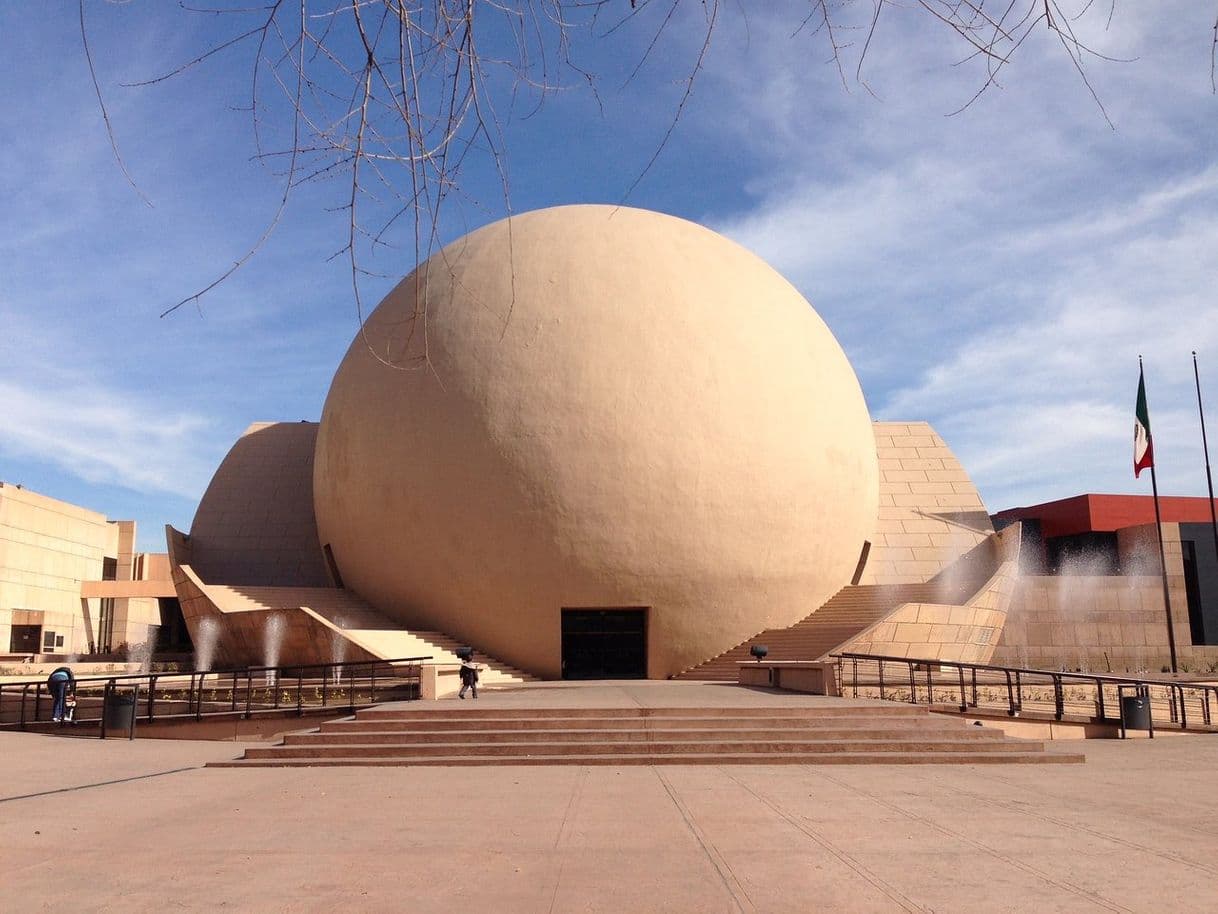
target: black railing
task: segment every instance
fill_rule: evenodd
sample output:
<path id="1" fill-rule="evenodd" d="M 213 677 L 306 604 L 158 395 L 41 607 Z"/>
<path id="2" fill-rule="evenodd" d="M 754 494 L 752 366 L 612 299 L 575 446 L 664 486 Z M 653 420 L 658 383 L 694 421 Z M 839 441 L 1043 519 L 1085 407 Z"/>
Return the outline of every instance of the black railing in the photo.
<path id="1" fill-rule="evenodd" d="M 269 713 L 304 715 L 330 709 L 354 710 L 387 701 L 419 699 L 421 663 L 432 659 L 431 655 L 387 660 L 355 661 L 314 665 L 255 666 L 229 670 L 106 675 L 76 678 L 73 725 L 97 725 L 104 739 L 108 722 L 126 718 L 133 724 L 173 720 L 204 720 L 227 716 L 248 718 Z M 34 682 L 0 683 L 0 727 L 25 730 L 29 725 L 51 721 L 53 698 L 45 680 Z"/>
<path id="2" fill-rule="evenodd" d="M 1083 672 L 1055 671 L 948 661 L 852 653 L 831 654 L 837 663 L 838 680 L 842 694 L 924 704 L 966 712 L 971 710 L 1001 712 L 1013 717 L 1024 715 L 1085 722 L 1125 725 L 1127 700 L 1145 699 L 1151 733 L 1156 724 L 1170 723 L 1181 729 L 1217 729 L 1214 712 L 1218 707 L 1218 685 L 1116 676 Z"/>

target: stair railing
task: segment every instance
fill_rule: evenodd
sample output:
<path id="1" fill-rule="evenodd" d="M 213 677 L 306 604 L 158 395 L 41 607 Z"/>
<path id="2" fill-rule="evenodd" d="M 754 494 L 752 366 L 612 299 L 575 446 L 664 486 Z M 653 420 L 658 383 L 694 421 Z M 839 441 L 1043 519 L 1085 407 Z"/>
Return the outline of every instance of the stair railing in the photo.
<path id="1" fill-rule="evenodd" d="M 1190 682 L 1063 670 L 1048 670 L 922 658 L 911 658 L 837 651 L 829 656 L 835 660 L 841 694 L 926 705 L 944 710 L 1005 712 L 1010 717 L 1028 716 L 1061 721 L 1125 725 L 1131 697 L 1145 699 L 1149 732 L 1166 721 L 1180 729 L 1215 730 L 1214 708 L 1218 706 L 1218 685 L 1206 682 Z"/>
<path id="2" fill-rule="evenodd" d="M 434 658 L 427 656 L 303 665 L 255 666 L 209 671 L 161 672 L 80 677 L 75 680 L 76 708 L 71 724 L 80 727 L 97 727 L 101 738 L 105 736 L 107 722 L 121 718 L 144 723 L 231 718 L 250 719 L 259 713 L 301 716 L 336 709 L 354 710 L 388 701 L 416 700 L 421 697 L 421 664 Z M 0 727 L 24 730 L 33 725 L 51 723 L 52 695 L 41 678 L 35 681 L 0 683 Z M 143 692 L 147 701 L 138 702 Z"/>

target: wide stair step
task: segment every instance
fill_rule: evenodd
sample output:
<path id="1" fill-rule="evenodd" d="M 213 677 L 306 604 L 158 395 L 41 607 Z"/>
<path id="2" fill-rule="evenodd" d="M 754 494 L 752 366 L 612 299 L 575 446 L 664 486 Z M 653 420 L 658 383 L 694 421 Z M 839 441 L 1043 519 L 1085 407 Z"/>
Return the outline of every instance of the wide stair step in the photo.
<path id="1" fill-rule="evenodd" d="M 465 708 L 377 708 L 361 711 L 354 718 L 328 722 L 316 729 L 286 735 L 281 745 L 249 748 L 241 759 L 211 764 L 217 767 L 246 767 L 316 765 L 472 765 L 805 764 L 1014 764 L 1080 762 L 1083 756 L 1044 751 L 1044 743 L 1008 738 L 996 729 L 969 726 L 959 720 L 900 705 L 855 706 L 844 704 L 812 708 Z"/>

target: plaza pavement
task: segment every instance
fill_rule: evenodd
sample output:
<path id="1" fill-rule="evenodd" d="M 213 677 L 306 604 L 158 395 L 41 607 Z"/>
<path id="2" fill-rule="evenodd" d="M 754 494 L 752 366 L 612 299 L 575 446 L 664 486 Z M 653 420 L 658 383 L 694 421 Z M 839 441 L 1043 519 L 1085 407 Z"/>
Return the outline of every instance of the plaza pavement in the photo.
<path id="1" fill-rule="evenodd" d="M 1206 912 L 1218 910 L 1218 735 L 1049 745 L 1087 753 L 1084 766 L 764 766 L 206 769 L 204 762 L 239 756 L 246 743 L 155 740 L 101 740 L 0 732 L 0 911 L 170 911 L 585 912 L 1046 912 L 1135 911 Z M 637 683 L 484 694 L 479 707 L 542 700 L 548 705 L 703 701 L 710 691 Z M 723 702 L 762 702 L 760 694 L 717 685 Z"/>

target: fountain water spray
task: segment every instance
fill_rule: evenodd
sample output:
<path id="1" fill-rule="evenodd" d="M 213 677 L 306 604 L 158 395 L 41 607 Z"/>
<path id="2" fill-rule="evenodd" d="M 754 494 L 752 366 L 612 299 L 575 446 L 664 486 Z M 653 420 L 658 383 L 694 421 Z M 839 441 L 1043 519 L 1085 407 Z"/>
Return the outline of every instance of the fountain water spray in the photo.
<path id="1" fill-rule="evenodd" d="M 139 664 L 141 673 L 148 674 L 151 669 L 151 663 L 154 646 L 154 639 L 150 626 L 145 626 L 145 636 L 144 640 L 129 647 L 128 652 L 128 658 L 130 662 Z"/>
<path id="2" fill-rule="evenodd" d="M 344 662 L 347 646 L 347 639 L 341 631 L 332 631 L 331 636 L 331 660 L 334 665 L 333 672 L 333 684 L 338 685 L 341 681 L 341 667 L 338 665 Z M 336 626 L 340 629 L 345 628 L 345 620 L 340 617 L 334 620 Z"/>
<path id="3" fill-rule="evenodd" d="M 214 657 L 218 634 L 218 627 L 216 621 L 211 618 L 203 618 L 198 623 L 195 641 L 195 669 L 200 672 L 205 672 L 211 669 Z"/>
<path id="4" fill-rule="evenodd" d="M 283 616 L 279 614 L 273 614 L 267 619 L 264 629 L 264 665 L 268 667 L 274 667 L 278 665 L 285 627 Z M 266 672 L 266 684 L 273 687 L 276 683 L 276 672 L 269 668 Z"/>

